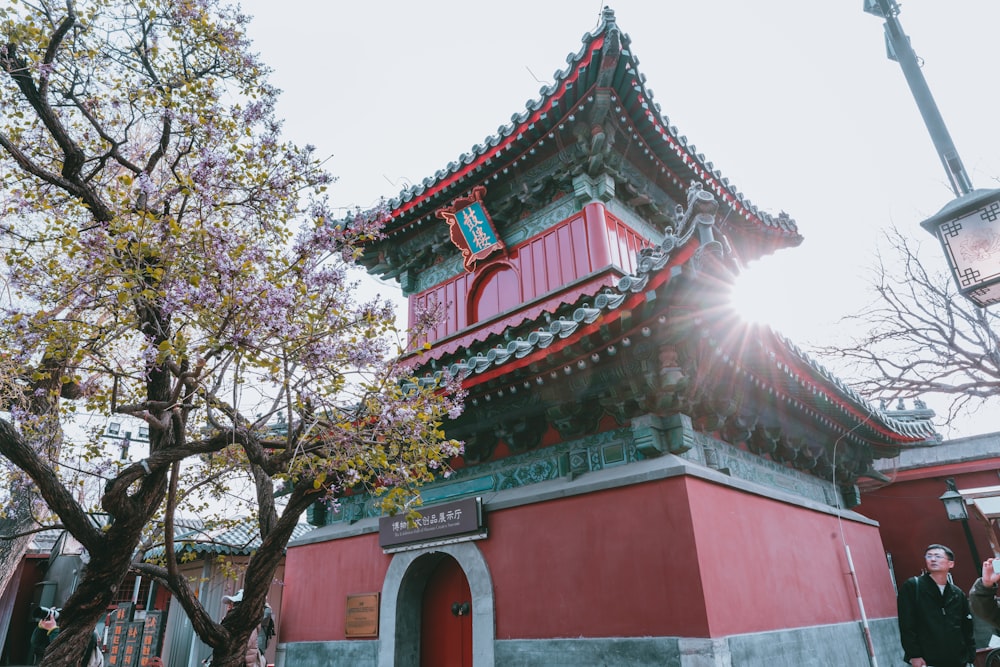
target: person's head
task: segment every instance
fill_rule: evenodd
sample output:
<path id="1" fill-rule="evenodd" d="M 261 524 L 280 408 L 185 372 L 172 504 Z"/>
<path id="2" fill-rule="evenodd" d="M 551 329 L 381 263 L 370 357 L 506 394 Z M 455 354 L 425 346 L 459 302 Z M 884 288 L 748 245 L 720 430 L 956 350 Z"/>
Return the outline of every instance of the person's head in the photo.
<path id="1" fill-rule="evenodd" d="M 954 552 L 949 548 L 940 544 L 931 544 L 925 550 L 925 567 L 928 572 L 949 572 L 954 566 Z"/>

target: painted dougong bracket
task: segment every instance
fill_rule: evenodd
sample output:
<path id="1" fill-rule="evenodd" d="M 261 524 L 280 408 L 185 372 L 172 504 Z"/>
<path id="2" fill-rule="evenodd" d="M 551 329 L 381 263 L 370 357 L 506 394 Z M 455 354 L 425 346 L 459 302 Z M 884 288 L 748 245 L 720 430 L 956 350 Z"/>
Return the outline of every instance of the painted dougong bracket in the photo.
<path id="1" fill-rule="evenodd" d="M 654 415 L 643 415 L 633 418 L 631 425 L 634 442 L 639 453 L 648 458 L 658 457 L 665 453 L 676 454 L 681 454 L 691 449 L 695 442 L 693 425 L 689 416 L 682 414 L 676 414 L 665 417 Z"/>

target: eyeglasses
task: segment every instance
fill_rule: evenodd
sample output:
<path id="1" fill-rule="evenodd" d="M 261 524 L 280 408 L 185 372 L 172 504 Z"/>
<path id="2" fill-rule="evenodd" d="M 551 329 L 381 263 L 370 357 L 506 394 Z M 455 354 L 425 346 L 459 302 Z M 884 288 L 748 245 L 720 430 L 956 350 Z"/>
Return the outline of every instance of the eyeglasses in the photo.
<path id="1" fill-rule="evenodd" d="M 925 560 L 951 560 L 946 554 L 940 553 L 929 553 L 925 555 Z"/>

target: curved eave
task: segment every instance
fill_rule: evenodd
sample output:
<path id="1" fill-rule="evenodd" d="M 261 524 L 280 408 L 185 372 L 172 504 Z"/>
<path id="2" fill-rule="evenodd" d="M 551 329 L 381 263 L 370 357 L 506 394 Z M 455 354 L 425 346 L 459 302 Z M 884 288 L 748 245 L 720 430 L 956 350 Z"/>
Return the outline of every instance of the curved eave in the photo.
<path id="1" fill-rule="evenodd" d="M 512 312 L 509 311 L 486 323 L 477 325 L 473 328 L 460 331 L 449 337 L 435 341 L 432 348 L 419 354 L 421 366 L 431 361 L 459 355 L 469 355 L 469 350 L 487 347 L 490 341 L 499 337 L 504 337 L 512 330 L 516 330 L 531 322 L 558 319 L 557 313 L 582 300 L 592 301 L 602 289 L 609 288 L 616 282 L 618 274 L 607 273 L 595 276 L 539 302 Z"/>
<path id="2" fill-rule="evenodd" d="M 175 543 L 174 550 L 175 554 L 191 553 L 199 555 L 207 555 L 250 556 L 260 545 L 259 537 L 253 543 L 237 545 L 213 542 L 188 541 Z M 148 550 L 144 555 L 144 560 L 162 558 L 165 554 L 165 547 L 159 546 Z"/>
<path id="3" fill-rule="evenodd" d="M 493 134 L 441 170 L 417 184 L 401 191 L 399 195 L 388 202 L 391 220 L 386 227 L 386 233 L 390 238 L 418 223 L 419 219 L 481 182 L 519 162 L 528 159 L 532 146 L 554 129 L 566 114 L 565 109 L 571 107 L 580 99 L 579 91 L 586 88 L 587 63 L 599 64 L 605 36 L 599 31 L 584 36 L 584 46 L 579 52 L 568 57 L 570 68 L 555 73 L 555 82 L 541 90 L 539 99 L 527 101 L 525 111 L 513 115 L 510 123 L 502 126 Z"/>
<path id="4" fill-rule="evenodd" d="M 524 111 L 512 117 L 511 122 L 421 183 L 404 190 L 389 203 L 391 219 L 386 228 L 388 240 L 429 220 L 435 210 L 468 190 L 531 158 L 540 142 L 554 137 L 562 125 L 591 104 L 596 91 L 608 91 L 611 95 L 612 111 L 635 143 L 633 150 L 641 152 L 651 163 L 647 168 L 657 170 L 675 186 L 679 199 L 693 180 L 701 182 L 732 214 L 724 216 L 723 231 L 756 238 L 744 252 L 746 260 L 780 248 L 798 245 L 803 240 L 794 221 L 785 215 L 774 217 L 760 210 L 718 171 L 662 114 L 638 69 L 638 60 L 629 49 L 630 38 L 620 31 L 611 12 L 606 9 L 601 25 L 593 32 L 584 35 L 582 49 L 567 57 L 568 67 L 554 74 L 555 83 L 540 90 L 540 98 L 528 102 Z"/>
<path id="5" fill-rule="evenodd" d="M 935 430 L 930 420 L 899 420 L 877 408 L 824 367 L 809 357 L 790 341 L 768 327 L 759 327 L 759 353 L 755 355 L 757 363 L 762 363 L 762 375 L 771 377 L 774 385 L 782 388 L 786 395 L 815 411 L 818 419 L 837 424 L 842 428 L 849 428 L 850 437 L 862 440 L 885 453 L 885 448 L 903 448 L 940 442 L 941 437 Z"/>

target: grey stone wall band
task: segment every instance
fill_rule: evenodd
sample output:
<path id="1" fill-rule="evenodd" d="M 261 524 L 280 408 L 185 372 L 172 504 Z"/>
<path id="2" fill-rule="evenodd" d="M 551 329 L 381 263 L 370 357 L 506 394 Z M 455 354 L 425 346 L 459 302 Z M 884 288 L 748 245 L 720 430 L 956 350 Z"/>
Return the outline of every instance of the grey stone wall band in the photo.
<path id="1" fill-rule="evenodd" d="M 741 635 L 712 639 L 661 637 L 624 638 L 592 638 L 489 641 L 490 651 L 475 653 L 474 660 L 475 667 L 584 667 L 597 664 L 607 667 L 827 667 L 831 665 L 869 665 L 869 661 L 860 622 L 837 624 Z M 334 667 L 338 666 L 365 667 L 392 665 L 391 653 L 382 653 L 382 642 L 347 641 L 343 642 L 303 642 L 279 646 L 277 667 Z M 895 617 L 870 621 L 878 664 L 891 665 L 901 662 L 898 629 Z M 397 663 L 401 665 L 419 665 L 418 661 Z"/>

